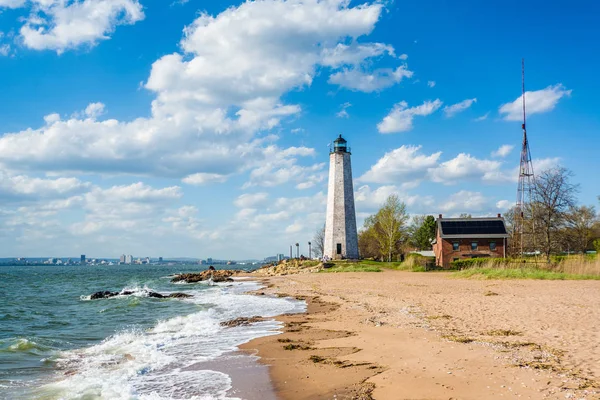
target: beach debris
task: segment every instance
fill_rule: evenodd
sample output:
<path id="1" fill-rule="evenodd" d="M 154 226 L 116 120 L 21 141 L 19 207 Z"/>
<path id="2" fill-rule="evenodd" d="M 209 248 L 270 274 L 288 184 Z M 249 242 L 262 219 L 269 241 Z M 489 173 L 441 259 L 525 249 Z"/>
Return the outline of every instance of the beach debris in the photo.
<path id="1" fill-rule="evenodd" d="M 178 274 L 174 276 L 171 280 L 171 282 L 179 282 L 194 283 L 204 281 L 209 281 L 217 283 L 220 282 L 231 282 L 234 280 L 230 277 L 244 272 L 246 271 L 234 270 L 207 270 L 202 272 L 194 273 L 190 273 Z"/>
<path id="2" fill-rule="evenodd" d="M 264 318 L 259 316 L 254 316 L 252 317 L 239 317 L 232 320 L 226 321 L 220 323 L 221 326 L 230 327 L 234 327 L 247 325 L 258 322 L 264 321 Z"/>
<path id="3" fill-rule="evenodd" d="M 119 292 L 103 291 L 98 291 L 89 296 L 90 300 L 105 299 L 114 297 L 119 296 L 127 296 L 139 293 L 143 296 L 154 298 L 190 298 L 194 296 L 184 293 L 178 292 L 164 295 L 150 290 L 134 291 L 124 290 Z"/>

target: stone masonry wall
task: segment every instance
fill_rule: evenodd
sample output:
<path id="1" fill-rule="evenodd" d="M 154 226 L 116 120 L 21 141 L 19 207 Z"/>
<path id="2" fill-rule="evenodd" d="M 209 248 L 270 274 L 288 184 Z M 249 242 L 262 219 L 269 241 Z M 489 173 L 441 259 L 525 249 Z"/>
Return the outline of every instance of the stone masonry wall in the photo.
<path id="1" fill-rule="evenodd" d="M 337 253 L 337 244 L 340 243 L 342 247 L 341 257 L 351 259 L 355 259 L 359 258 L 355 211 L 350 154 L 351 153 L 335 152 L 330 154 L 330 163 L 327 206 L 325 238 L 324 254 L 331 258 L 341 258 Z"/>

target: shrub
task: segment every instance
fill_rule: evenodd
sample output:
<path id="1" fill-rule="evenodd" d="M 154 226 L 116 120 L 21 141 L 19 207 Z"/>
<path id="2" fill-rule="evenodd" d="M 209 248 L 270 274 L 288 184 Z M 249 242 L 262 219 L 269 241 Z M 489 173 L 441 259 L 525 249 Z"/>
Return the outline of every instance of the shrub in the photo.
<path id="1" fill-rule="evenodd" d="M 452 269 L 460 270 L 470 268 L 487 266 L 494 265 L 492 266 L 499 265 L 505 263 L 505 260 L 501 258 L 473 258 L 469 259 L 465 259 L 453 261 L 450 263 Z"/>
<path id="2" fill-rule="evenodd" d="M 593 244 L 594 248 L 599 255 L 600 253 L 600 238 L 595 240 L 594 240 Z"/>

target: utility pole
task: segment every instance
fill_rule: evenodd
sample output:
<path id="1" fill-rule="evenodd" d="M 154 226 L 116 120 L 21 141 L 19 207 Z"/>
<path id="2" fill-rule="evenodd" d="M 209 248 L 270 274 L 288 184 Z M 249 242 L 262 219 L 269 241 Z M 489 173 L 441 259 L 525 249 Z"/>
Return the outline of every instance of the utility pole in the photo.
<path id="1" fill-rule="evenodd" d="M 311 244 L 310 240 L 308 243 L 309 251 L 309 259 L 312 259 Z"/>
<path id="2" fill-rule="evenodd" d="M 292 245 L 290 245 L 290 261 L 293 257 L 292 248 Z"/>

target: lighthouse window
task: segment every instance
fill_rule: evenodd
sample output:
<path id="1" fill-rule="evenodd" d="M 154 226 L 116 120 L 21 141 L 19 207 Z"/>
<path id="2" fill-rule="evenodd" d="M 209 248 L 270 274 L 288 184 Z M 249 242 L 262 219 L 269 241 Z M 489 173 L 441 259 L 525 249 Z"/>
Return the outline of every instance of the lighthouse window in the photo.
<path id="1" fill-rule="evenodd" d="M 337 247 L 336 252 L 339 256 L 340 255 L 342 254 L 342 245 L 341 243 L 337 243 Z"/>

